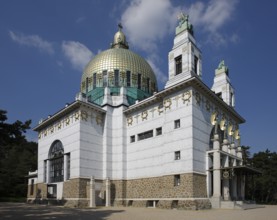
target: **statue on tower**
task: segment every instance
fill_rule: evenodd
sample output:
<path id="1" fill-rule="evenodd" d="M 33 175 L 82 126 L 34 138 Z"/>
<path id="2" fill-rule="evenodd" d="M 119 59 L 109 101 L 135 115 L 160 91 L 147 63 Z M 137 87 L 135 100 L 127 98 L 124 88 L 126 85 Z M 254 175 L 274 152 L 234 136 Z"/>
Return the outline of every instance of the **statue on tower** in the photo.
<path id="1" fill-rule="evenodd" d="M 188 30 L 191 35 L 193 35 L 193 28 L 192 24 L 190 24 L 188 20 L 189 16 L 185 14 L 182 11 L 178 16 L 179 24 L 176 28 L 176 35 L 180 33 L 185 30 Z"/>

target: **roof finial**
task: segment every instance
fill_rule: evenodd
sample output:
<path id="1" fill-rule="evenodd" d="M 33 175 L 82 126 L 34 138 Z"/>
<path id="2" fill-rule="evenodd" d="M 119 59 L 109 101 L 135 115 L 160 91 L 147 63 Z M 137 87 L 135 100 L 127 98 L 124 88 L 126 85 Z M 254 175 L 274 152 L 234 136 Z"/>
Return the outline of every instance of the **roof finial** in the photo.
<path id="1" fill-rule="evenodd" d="M 124 28 L 123 27 L 122 24 L 120 23 L 122 22 L 118 23 L 119 32 L 120 31 Z"/>

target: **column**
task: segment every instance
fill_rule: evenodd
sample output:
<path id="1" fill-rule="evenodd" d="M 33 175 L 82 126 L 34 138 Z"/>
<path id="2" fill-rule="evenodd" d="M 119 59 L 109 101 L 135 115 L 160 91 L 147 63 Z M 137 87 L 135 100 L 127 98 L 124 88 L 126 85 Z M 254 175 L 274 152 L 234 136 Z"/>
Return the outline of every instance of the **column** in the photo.
<path id="1" fill-rule="evenodd" d="M 213 149 L 215 150 L 213 154 L 213 197 L 221 197 L 221 185 L 220 164 L 220 150 L 219 152 L 220 146 L 218 133 L 214 135 L 213 145 Z"/>
<path id="2" fill-rule="evenodd" d="M 240 192 L 241 196 L 241 200 L 243 201 L 245 197 L 245 175 L 241 175 L 241 183 L 240 181 L 241 187 L 241 194 Z"/>
<path id="3" fill-rule="evenodd" d="M 110 197 L 110 181 L 108 177 L 106 180 L 106 207 L 110 206 L 111 205 L 110 202 L 111 204 Z"/>
<path id="4" fill-rule="evenodd" d="M 223 199 L 226 201 L 230 200 L 230 192 L 229 179 L 230 175 L 229 171 L 231 171 L 227 168 L 229 168 L 229 157 L 227 156 L 225 156 L 223 164 L 227 169 L 224 171 L 223 176 Z M 225 177 L 225 171 L 227 175 Z"/>
<path id="5" fill-rule="evenodd" d="M 67 156 L 68 155 L 64 154 L 64 180 L 65 182 L 68 178 L 67 179 L 68 170 L 67 172 L 68 164 L 67 166 L 68 159 L 67 161 Z"/>
<path id="6" fill-rule="evenodd" d="M 242 158 L 242 150 L 241 146 L 238 146 L 237 149 L 237 157 Z"/>
<path id="7" fill-rule="evenodd" d="M 237 156 L 236 152 L 236 148 L 234 143 L 235 142 L 231 143 L 230 148 L 231 151 L 230 152 L 232 155 Z"/>
<path id="8" fill-rule="evenodd" d="M 96 207 L 95 196 L 95 181 L 94 177 L 91 177 L 90 184 L 90 206 L 91 208 L 95 208 Z"/>
<path id="9" fill-rule="evenodd" d="M 50 183 L 50 160 L 47 160 L 46 163 L 47 163 L 46 166 L 47 167 L 46 174 L 46 183 Z"/>
<path id="10" fill-rule="evenodd" d="M 238 197 L 237 192 L 237 174 L 236 172 L 232 178 L 232 198 L 235 200 L 237 200 Z M 236 164 L 237 166 L 236 159 L 234 159 L 233 165 L 235 168 Z"/>

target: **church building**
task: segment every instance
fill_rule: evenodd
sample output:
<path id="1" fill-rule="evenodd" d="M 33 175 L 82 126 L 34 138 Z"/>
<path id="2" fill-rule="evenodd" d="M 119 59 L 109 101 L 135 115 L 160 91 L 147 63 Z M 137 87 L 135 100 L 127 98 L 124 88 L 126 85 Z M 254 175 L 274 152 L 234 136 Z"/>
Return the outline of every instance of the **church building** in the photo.
<path id="1" fill-rule="evenodd" d="M 188 16 L 181 14 L 177 28 L 172 49 L 168 55 L 168 79 L 163 90 L 158 91 L 155 73 L 145 59 L 130 50 L 121 26 L 115 35 L 110 48 L 97 55 L 88 63 L 83 72 L 80 89 L 74 101 L 39 123 L 34 129 L 38 134 L 38 170 L 29 174 L 27 202 L 54 203 L 72 207 L 119 206 L 197 209 L 232 207 L 244 200 L 245 175 L 255 171 L 243 164 L 240 142 L 239 125 L 245 122 L 235 109 L 235 91 L 230 81 L 228 68 L 222 60 L 216 69 L 212 89 L 202 81 L 202 56 L 194 38 L 193 27 L 188 20 Z"/>

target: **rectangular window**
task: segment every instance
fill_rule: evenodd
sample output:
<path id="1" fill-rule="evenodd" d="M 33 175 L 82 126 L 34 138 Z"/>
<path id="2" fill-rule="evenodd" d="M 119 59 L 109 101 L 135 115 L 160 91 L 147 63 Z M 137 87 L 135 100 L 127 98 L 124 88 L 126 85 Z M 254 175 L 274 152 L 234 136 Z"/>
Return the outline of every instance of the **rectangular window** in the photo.
<path id="1" fill-rule="evenodd" d="M 119 87 L 119 70 L 115 70 L 114 72 L 115 76 L 115 80 L 114 78 L 115 82 L 114 83 L 115 87 Z"/>
<path id="2" fill-rule="evenodd" d="M 135 135 L 131 135 L 133 136 L 130 136 L 130 143 L 136 142 L 135 141 Z"/>
<path id="3" fill-rule="evenodd" d="M 180 160 L 181 159 L 181 155 L 180 151 L 175 151 L 175 160 Z"/>
<path id="4" fill-rule="evenodd" d="M 87 76 L 86 81 L 86 95 L 88 92 L 88 81 L 89 81 Z"/>
<path id="5" fill-rule="evenodd" d="M 47 198 L 56 198 L 57 196 L 57 185 L 53 184 L 49 185 L 47 187 Z"/>
<path id="6" fill-rule="evenodd" d="M 176 120 L 174 122 L 174 127 L 175 129 L 180 128 L 180 119 Z"/>
<path id="7" fill-rule="evenodd" d="M 55 158 L 51 160 L 50 161 L 50 173 L 49 171 L 50 178 L 50 182 L 62 182 L 64 179 L 64 158 L 63 156 L 61 157 Z"/>
<path id="8" fill-rule="evenodd" d="M 149 93 L 150 93 L 150 78 L 147 78 L 147 85 L 146 92 Z"/>
<path id="9" fill-rule="evenodd" d="M 175 67 L 176 75 L 180 74 L 181 72 L 182 74 L 182 55 L 181 55 L 175 58 Z"/>
<path id="10" fill-rule="evenodd" d="M 141 89 L 141 74 L 139 72 L 138 77 L 138 89 Z"/>
<path id="11" fill-rule="evenodd" d="M 97 88 L 96 87 L 96 73 L 94 73 L 93 76 L 93 89 Z"/>
<path id="12" fill-rule="evenodd" d="M 153 137 L 153 130 L 151 130 L 138 134 L 138 141 Z"/>
<path id="13" fill-rule="evenodd" d="M 30 191 L 30 195 L 33 195 L 34 193 L 34 179 L 31 179 L 31 186 Z"/>
<path id="14" fill-rule="evenodd" d="M 180 175 L 174 175 L 174 186 L 179 186 L 180 184 Z"/>
<path id="15" fill-rule="evenodd" d="M 131 87 L 131 72 L 129 71 L 127 71 L 127 87 Z"/>
<path id="16" fill-rule="evenodd" d="M 107 74 L 107 70 L 103 71 L 103 87 L 107 87 L 108 82 L 108 78 L 107 80 L 108 77 Z"/>
<path id="17" fill-rule="evenodd" d="M 162 135 L 162 127 L 160 127 L 156 129 L 156 136 Z"/>
<path id="18" fill-rule="evenodd" d="M 198 73 L 198 57 L 196 56 L 194 56 L 194 70 L 197 75 Z"/>

